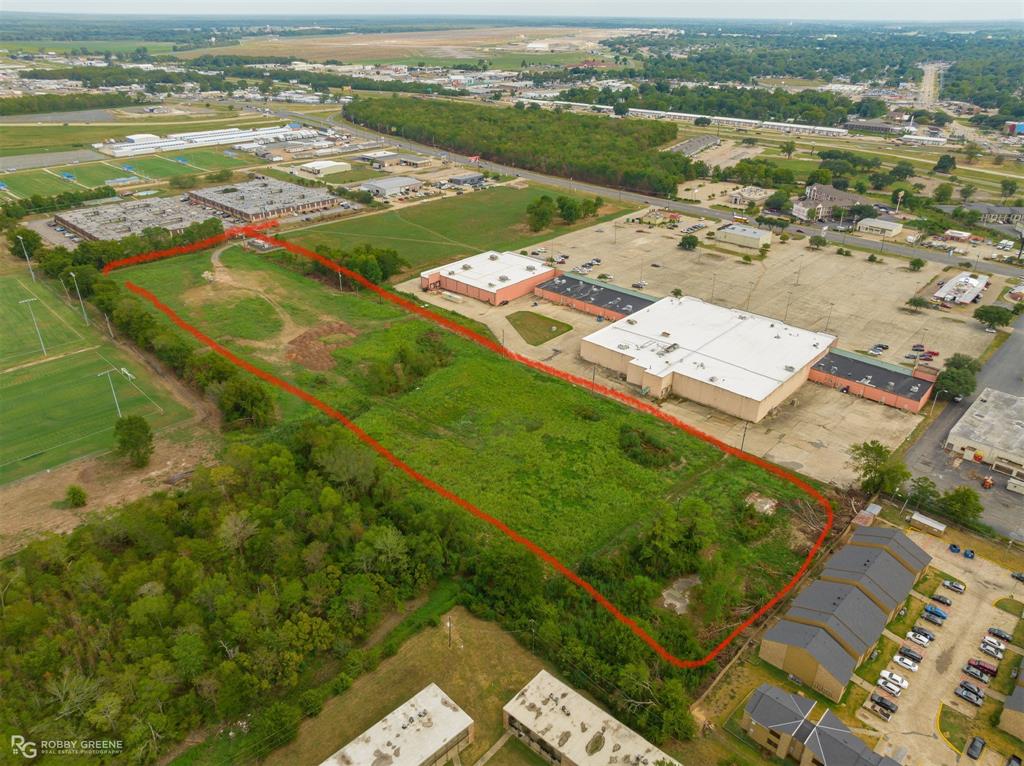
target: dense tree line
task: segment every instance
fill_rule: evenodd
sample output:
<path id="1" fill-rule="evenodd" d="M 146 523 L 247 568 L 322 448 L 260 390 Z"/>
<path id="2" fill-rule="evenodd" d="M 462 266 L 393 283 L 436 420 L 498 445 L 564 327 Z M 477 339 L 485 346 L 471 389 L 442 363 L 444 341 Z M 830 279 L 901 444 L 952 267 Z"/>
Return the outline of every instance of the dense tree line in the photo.
<path id="1" fill-rule="evenodd" d="M 21 75 L 28 79 L 41 79 L 45 80 L 64 79 L 79 81 L 86 87 L 94 88 L 141 85 L 151 92 L 162 92 L 174 90 L 176 86 L 186 83 L 195 83 L 203 90 L 223 90 L 230 91 L 248 85 L 245 81 L 230 81 L 222 75 L 206 75 L 196 71 L 178 72 L 170 72 L 159 70 L 146 70 L 116 66 L 98 67 L 78 66 L 65 68 L 45 69 L 31 69 Z M 255 77 L 253 70 L 245 70 L 248 76 Z"/>
<path id="2" fill-rule="evenodd" d="M 991 41 L 987 55 L 981 56 L 957 57 L 952 66 L 943 74 L 941 97 L 971 102 L 986 108 L 995 108 L 1019 117 L 1024 116 L 1024 96 L 1020 86 L 1024 79 L 1024 57 L 1019 53 L 1024 45 L 1024 35 Z"/>
<path id="3" fill-rule="evenodd" d="M 5 98 L 0 98 L 0 115 L 18 115 L 127 106 L 144 103 L 144 100 L 123 93 L 85 93 L 68 95 L 44 94 Z"/>
<path id="4" fill-rule="evenodd" d="M 333 88 L 349 88 L 353 90 L 423 93 L 430 93 L 440 95 L 463 95 L 465 91 L 449 89 L 436 85 L 415 82 L 383 81 L 325 72 L 310 72 L 289 70 L 261 70 L 257 68 L 237 65 L 223 68 L 222 73 L 224 77 L 261 77 L 265 80 L 287 83 L 301 83 L 307 85 L 320 92 L 327 92 Z"/>
<path id="5" fill-rule="evenodd" d="M 75 207 L 86 201 L 115 197 L 117 193 L 115 189 L 109 186 L 102 186 L 94 189 L 86 189 L 62 192 L 51 196 L 33 195 L 29 197 L 4 202 L 0 207 L 0 228 L 4 228 L 24 216 L 36 213 L 51 212 Z"/>
<path id="6" fill-rule="evenodd" d="M 495 161 L 540 172 L 653 194 L 673 195 L 679 183 L 706 173 L 705 166 L 674 153 L 658 151 L 658 147 L 676 138 L 677 127 L 662 122 L 629 120 L 612 120 L 602 117 L 529 109 L 503 109 L 460 103 L 404 98 L 358 99 L 345 107 L 346 115 L 355 121 L 373 128 L 470 154 L 479 154 Z"/>
<path id="7" fill-rule="evenodd" d="M 643 83 L 634 88 L 617 91 L 587 87 L 574 88 L 562 93 L 561 98 L 565 100 L 608 105 L 623 104 L 627 107 L 725 116 L 770 121 L 792 121 L 822 125 L 837 125 L 843 122 L 854 106 L 849 99 L 835 94 L 813 91 L 790 93 L 784 90 L 697 87 L 680 86 L 672 88 L 664 80 L 656 83 Z"/>

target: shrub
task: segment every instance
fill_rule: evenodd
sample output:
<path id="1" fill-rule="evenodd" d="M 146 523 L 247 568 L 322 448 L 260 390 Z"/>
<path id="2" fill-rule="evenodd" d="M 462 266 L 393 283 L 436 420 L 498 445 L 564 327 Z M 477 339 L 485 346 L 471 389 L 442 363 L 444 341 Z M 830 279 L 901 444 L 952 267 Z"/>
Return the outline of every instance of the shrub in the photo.
<path id="1" fill-rule="evenodd" d="M 67 489 L 65 498 L 69 507 L 78 508 L 85 506 L 87 502 L 87 495 L 84 489 L 78 485 L 70 485 Z"/>
<path id="2" fill-rule="evenodd" d="M 623 425 L 620 430 L 619 441 L 620 447 L 626 456 L 635 462 L 645 467 L 658 468 L 665 467 L 675 462 L 676 456 L 673 451 L 659 436 L 646 430 Z"/>

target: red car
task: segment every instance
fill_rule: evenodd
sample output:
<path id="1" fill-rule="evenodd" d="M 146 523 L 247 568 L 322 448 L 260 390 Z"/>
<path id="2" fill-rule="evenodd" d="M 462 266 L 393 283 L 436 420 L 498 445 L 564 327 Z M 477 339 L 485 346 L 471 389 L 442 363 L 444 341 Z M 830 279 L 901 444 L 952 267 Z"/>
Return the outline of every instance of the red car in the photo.
<path id="1" fill-rule="evenodd" d="M 927 350 L 925 353 L 930 356 L 931 356 L 935 357 L 940 355 L 939 352 L 932 350 Z"/>

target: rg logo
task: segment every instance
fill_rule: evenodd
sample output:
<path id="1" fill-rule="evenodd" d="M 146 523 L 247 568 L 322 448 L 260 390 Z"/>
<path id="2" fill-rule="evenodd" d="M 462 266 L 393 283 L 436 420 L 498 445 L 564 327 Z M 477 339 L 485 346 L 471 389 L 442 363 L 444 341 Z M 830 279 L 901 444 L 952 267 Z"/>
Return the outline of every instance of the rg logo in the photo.
<path id="1" fill-rule="evenodd" d="M 34 759 L 37 755 L 37 747 L 35 742 L 31 740 L 27 740 L 24 736 L 18 735 L 11 735 L 11 748 L 14 755 L 20 755 L 27 759 Z"/>

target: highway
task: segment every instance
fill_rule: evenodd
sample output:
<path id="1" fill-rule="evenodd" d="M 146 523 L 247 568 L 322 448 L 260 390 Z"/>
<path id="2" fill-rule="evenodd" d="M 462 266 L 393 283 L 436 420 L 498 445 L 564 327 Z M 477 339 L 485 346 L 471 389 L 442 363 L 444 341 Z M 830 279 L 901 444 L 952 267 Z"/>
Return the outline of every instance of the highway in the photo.
<path id="1" fill-rule="evenodd" d="M 473 163 L 468 156 L 418 143 L 393 135 L 384 135 L 356 125 L 342 118 L 340 112 L 325 119 L 286 110 L 272 110 L 280 117 L 303 122 L 319 127 L 341 130 L 369 141 L 378 141 L 410 151 L 445 158 L 458 163 L 473 164 L 483 170 L 515 176 L 570 192 L 583 193 L 645 205 L 652 205 L 693 216 L 730 221 L 733 214 L 724 211 L 651 196 L 548 175 L 482 160 Z M 849 233 L 832 231 L 818 224 L 802 224 L 791 228 L 809 235 L 820 235 L 836 245 L 864 248 L 882 253 L 909 258 L 919 258 L 944 265 L 956 265 L 975 256 L 975 268 L 983 268 L 977 259 L 983 253 L 979 250 L 968 256 L 949 256 L 947 252 L 865 239 Z M 1024 268 L 985 261 L 984 272 L 1006 276 L 1024 276 Z"/>

